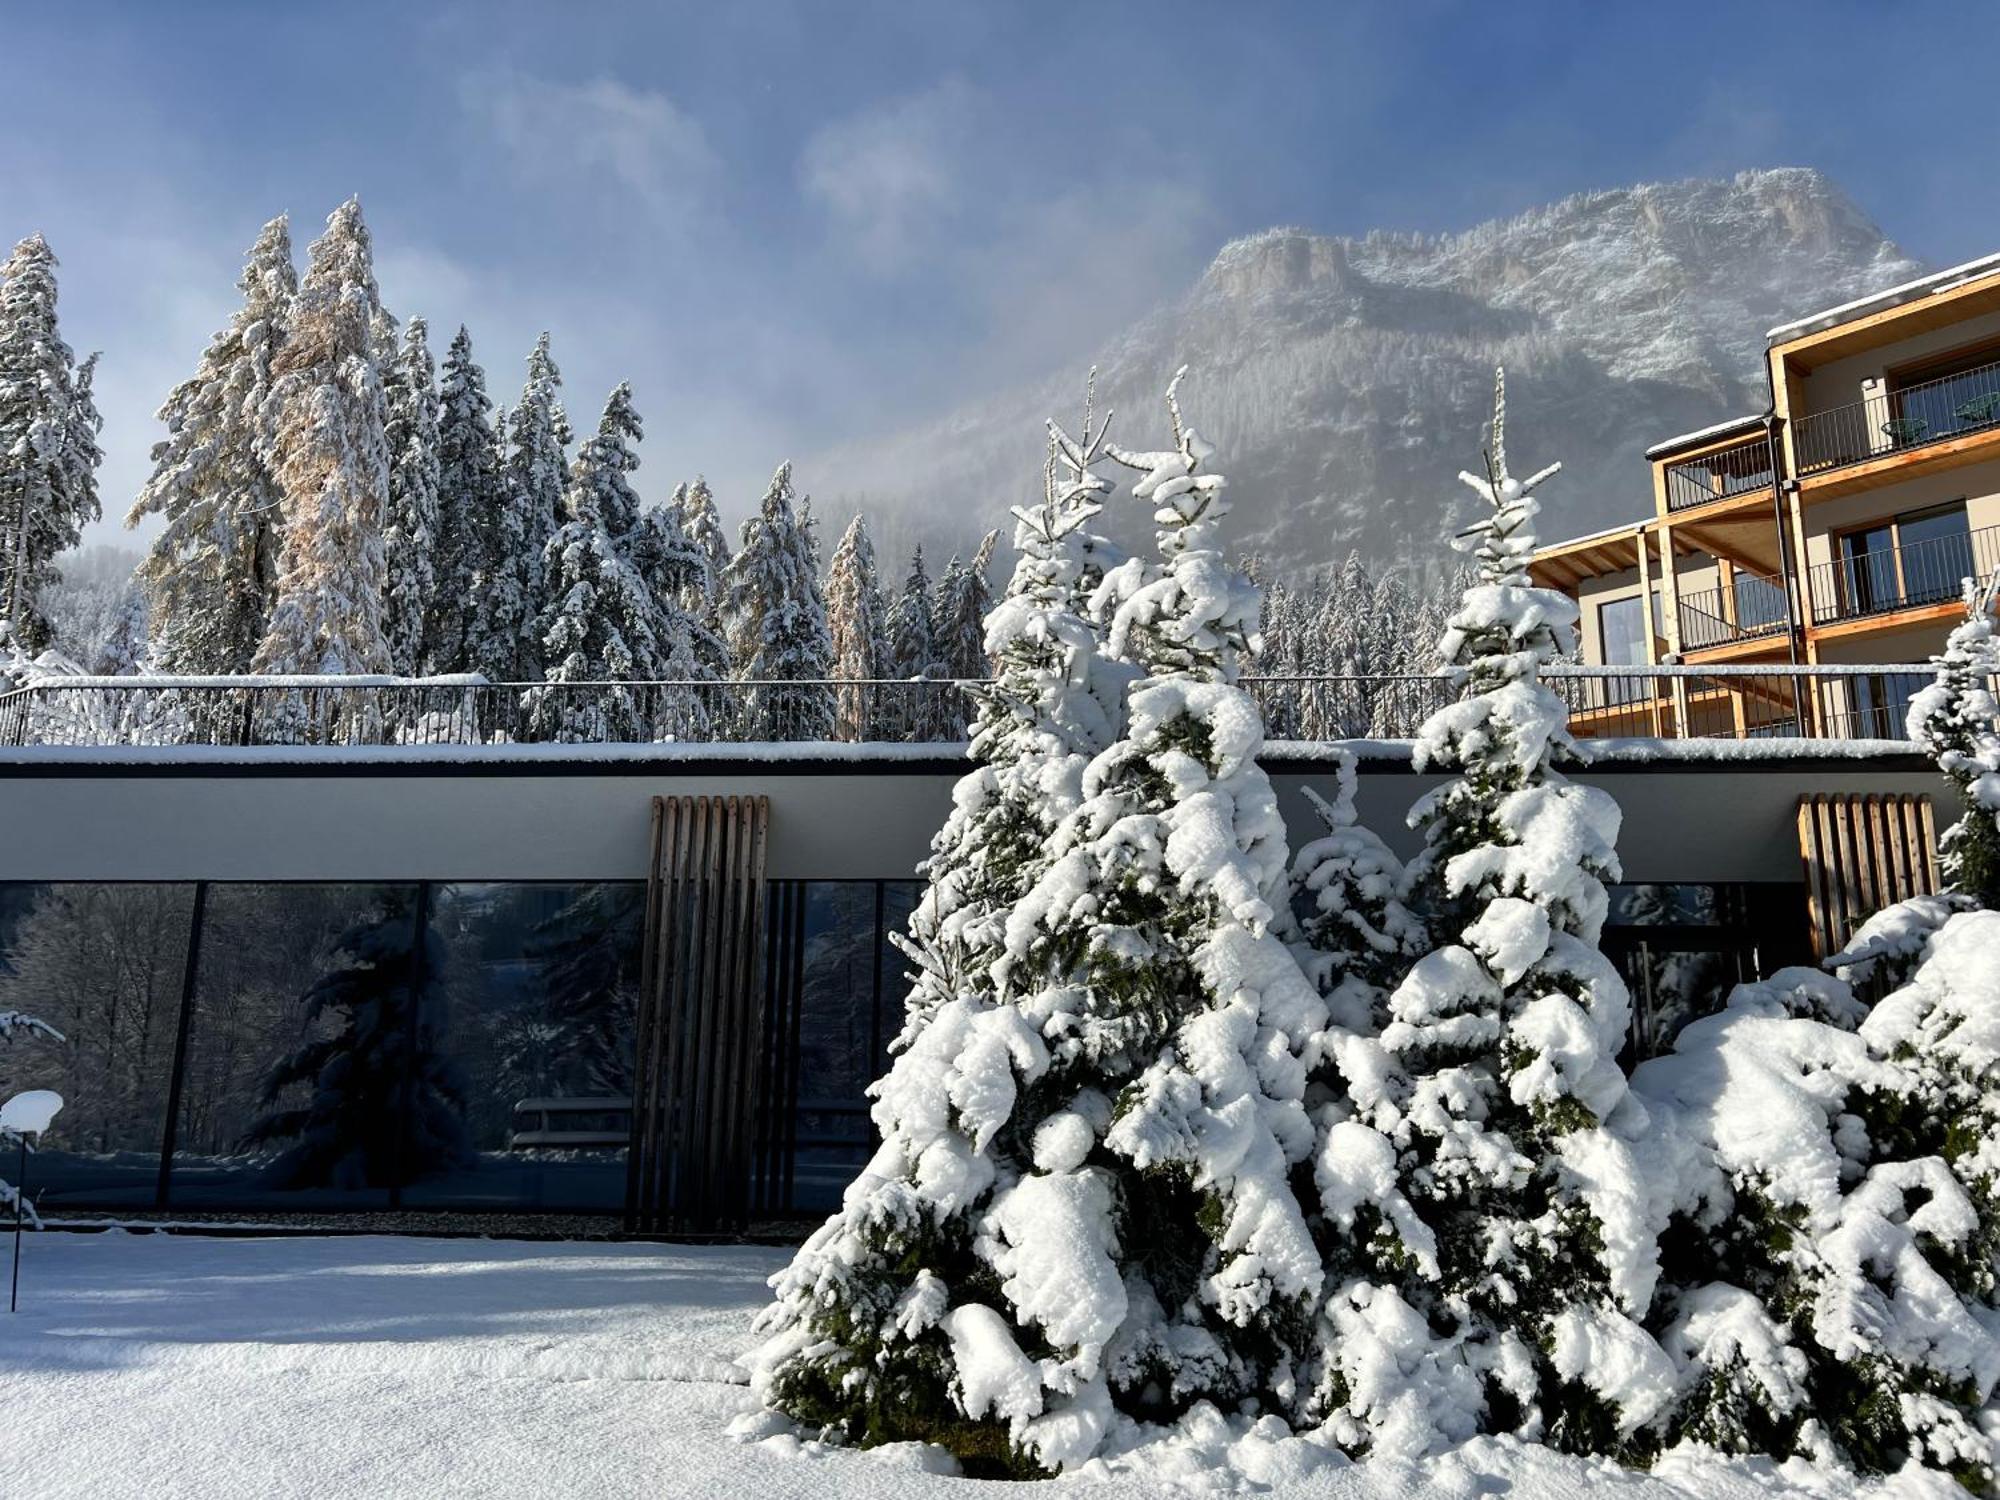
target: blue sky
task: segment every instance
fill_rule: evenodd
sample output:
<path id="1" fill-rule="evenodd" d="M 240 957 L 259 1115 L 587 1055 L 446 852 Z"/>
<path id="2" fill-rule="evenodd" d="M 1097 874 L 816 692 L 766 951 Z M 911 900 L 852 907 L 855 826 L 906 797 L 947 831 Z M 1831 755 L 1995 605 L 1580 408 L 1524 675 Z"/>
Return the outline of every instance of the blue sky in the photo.
<path id="1" fill-rule="evenodd" d="M 391 310 L 430 318 L 437 348 L 465 321 L 496 397 L 511 400 L 537 329 L 550 328 L 573 416 L 592 422 L 608 386 L 629 377 L 649 427 L 641 489 L 651 497 L 700 468 L 739 512 L 779 458 L 932 414 L 1078 355 L 1192 280 L 1225 239 L 1281 222 L 1327 232 L 1457 229 L 1580 190 L 1778 164 L 1824 169 L 1914 255 L 1940 264 L 2000 247 L 1991 76 L 2000 12 L 1983 5 L 1793 5 L 1101 3 L 514 4 L 147 3 L 35 6 L 0 0 L 11 127 L 0 139 L 0 237 L 44 231 L 63 263 L 64 333 L 78 349 L 103 349 L 107 515 L 123 515 L 158 431 L 149 414 L 230 312 L 242 251 L 271 214 L 290 212 L 300 251 L 339 199 L 360 192 Z"/>

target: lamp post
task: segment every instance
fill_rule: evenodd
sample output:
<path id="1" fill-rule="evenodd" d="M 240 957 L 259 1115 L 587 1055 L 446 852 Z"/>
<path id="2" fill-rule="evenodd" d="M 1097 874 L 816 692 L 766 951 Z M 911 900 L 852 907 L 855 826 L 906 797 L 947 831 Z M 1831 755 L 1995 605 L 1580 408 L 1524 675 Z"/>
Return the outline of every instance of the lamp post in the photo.
<path id="1" fill-rule="evenodd" d="M 10 1295 L 10 1313 L 18 1311 L 18 1289 L 22 1232 L 26 1209 L 26 1174 L 30 1135 L 39 1136 L 47 1130 L 63 1104 L 62 1096 L 50 1090 L 29 1090 L 16 1095 L 0 1105 L 0 1133 L 13 1134 L 19 1141 L 17 1181 L 15 1185 L 16 1217 Z"/>

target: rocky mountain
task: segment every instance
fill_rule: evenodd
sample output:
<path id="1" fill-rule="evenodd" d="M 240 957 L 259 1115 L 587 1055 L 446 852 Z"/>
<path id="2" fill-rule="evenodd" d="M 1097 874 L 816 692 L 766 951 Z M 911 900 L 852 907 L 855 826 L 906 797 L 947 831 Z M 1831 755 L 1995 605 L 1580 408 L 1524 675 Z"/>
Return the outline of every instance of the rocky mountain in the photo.
<path id="1" fill-rule="evenodd" d="M 1641 517 L 1651 504 L 1642 450 L 1663 438 L 1765 407 L 1763 332 L 1783 320 L 1923 274 L 1837 187 L 1812 169 L 1786 169 L 1582 194 L 1506 220 L 1439 237 L 1374 232 L 1356 239 L 1277 228 L 1227 244 L 1191 291 L 1049 378 L 972 403 L 940 421 L 833 450 L 800 465 L 834 526 L 864 506 L 889 557 L 912 537 L 962 546 L 969 524 L 1037 490 L 1046 416 L 1074 417 L 1088 365 L 1097 364 L 1099 400 L 1118 409 L 1113 439 L 1150 447 L 1164 432 L 1160 395 L 1177 365 L 1192 366 L 1183 397 L 1188 416 L 1216 445 L 1236 503 L 1231 525 L 1241 544 L 1288 568 L 1335 561 L 1356 547 L 1372 562 L 1429 569 L 1470 512 L 1455 473 L 1478 462 L 1495 363 L 1507 365 L 1516 468 L 1561 458 L 1566 472 L 1548 487 L 1542 534 L 1554 539 Z M 1131 542 L 1146 538 L 1149 518 L 1127 503 L 1112 528 Z"/>

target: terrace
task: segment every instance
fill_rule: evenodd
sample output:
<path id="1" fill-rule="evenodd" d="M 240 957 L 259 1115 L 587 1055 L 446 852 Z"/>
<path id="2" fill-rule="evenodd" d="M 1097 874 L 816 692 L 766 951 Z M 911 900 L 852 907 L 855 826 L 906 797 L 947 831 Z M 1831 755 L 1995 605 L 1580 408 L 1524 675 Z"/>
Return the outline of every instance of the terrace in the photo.
<path id="1" fill-rule="evenodd" d="M 1880 395 L 1799 416 L 1793 426 L 1793 444 L 1799 476 L 1804 479 L 1925 450 L 1974 447 L 1974 440 L 2000 432 L 2000 361 L 1951 371 L 1908 384 L 1893 384 Z"/>
<path id="2" fill-rule="evenodd" d="M 690 682 L 492 683 L 476 678 L 198 678 L 66 676 L 43 678 L 0 696 L 0 747 L 450 747 L 804 743 L 956 745 L 964 740 L 979 681 Z M 1569 708 L 1571 732 L 1586 738 L 1902 738 L 1902 706 L 1932 668 L 1920 665 L 1553 666 L 1543 678 Z M 1458 694 L 1445 676 L 1246 677 L 1242 684 L 1263 709 L 1270 739 L 1405 739 Z"/>

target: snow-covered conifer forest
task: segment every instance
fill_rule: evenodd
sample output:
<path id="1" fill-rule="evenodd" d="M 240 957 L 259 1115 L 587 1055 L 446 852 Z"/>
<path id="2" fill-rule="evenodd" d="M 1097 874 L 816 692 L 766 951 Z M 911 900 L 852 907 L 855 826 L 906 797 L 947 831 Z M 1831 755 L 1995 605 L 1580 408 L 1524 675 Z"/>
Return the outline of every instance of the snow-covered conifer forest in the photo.
<path id="1" fill-rule="evenodd" d="M 1569 650 L 1576 605 L 1529 582 L 1538 492 L 1560 467 L 1513 473 L 1503 379 L 1482 464 L 1461 477 L 1480 501 L 1462 597 L 1439 623 L 1435 649 L 1460 695 L 1423 725 L 1414 757 L 1447 779 L 1409 810 L 1424 843 L 1407 864 L 1355 816 L 1351 767 L 1318 800 L 1325 830 L 1293 853 L 1257 757 L 1267 726 L 1236 682 L 1256 642 L 1260 589 L 1223 559 L 1229 498 L 1220 457 L 1184 418 L 1176 379 L 1159 448 L 1125 450 L 1089 408 L 1076 434 L 1052 423 L 1044 501 L 1016 512 L 1017 569 L 986 621 L 985 649 L 997 665 L 909 933 L 907 1021 L 872 1104 L 880 1144 L 834 1214 L 776 1277 L 749 1368 L 763 1411 L 738 1421 L 741 1436 L 942 1447 L 970 1475 L 1025 1477 L 1130 1462 L 1136 1453 L 1256 1437 L 1401 1463 L 1495 1437 L 1644 1468 L 1689 1451 L 1800 1460 L 1835 1473 L 1928 1472 L 1978 1494 L 1993 1490 L 2000 1406 L 2000 914 L 1987 907 L 2000 810 L 1992 584 L 1977 588 L 1910 726 L 1963 796 L 1965 820 L 1945 845 L 1949 891 L 1881 912 L 1829 966 L 1743 984 L 1635 1069 L 1621 1062 L 1632 1000 L 1600 946 L 1621 818 L 1613 797 L 1564 774 L 1586 761 L 1540 671 Z M 1156 525 L 1155 555 L 1120 557 L 1093 533 L 1114 505 L 1144 506 Z M 1335 654 L 1369 649 L 1337 618 Z"/>
<path id="2" fill-rule="evenodd" d="M 529 352 L 519 401 L 497 410 L 467 328 L 457 328 L 439 356 L 422 315 L 400 320 L 384 305 L 358 200 L 332 214 L 300 277 L 288 218 L 274 218 L 255 236 L 237 282 L 241 305 L 160 405 L 152 471 L 124 518 L 150 537 L 135 567 L 114 547 L 74 550 L 83 527 L 100 516 L 92 358 L 79 360 L 59 338 L 56 258 L 38 235 L 22 241 L 0 272 L 0 441 L 38 458 L 0 480 L 0 533 L 10 580 L 0 602 L 7 676 L 75 670 L 94 675 L 479 673 L 495 682 L 970 679 L 993 669 L 981 636 L 1001 534 L 971 535 L 949 558 L 877 558 L 860 514 L 834 548 L 822 548 L 788 465 L 761 504 L 738 496 L 747 519 L 732 545 L 707 482 L 697 476 L 651 504 L 631 476 L 641 468 L 642 417 L 629 385 L 612 392 L 597 432 L 573 428 L 548 334 Z M 1338 571 L 1286 577 L 1252 557 L 1247 571 L 1268 583 L 1259 673 L 1280 677 L 1422 675 L 1452 588 L 1427 590 L 1352 558 Z M 844 739 L 951 739 L 967 732 L 963 708 L 932 694 L 900 699 L 779 689 L 748 709 L 747 736 L 776 711 Z M 1273 734 L 1306 737 L 1381 731 L 1396 707 L 1388 693 L 1356 689 L 1336 712 L 1304 689 L 1272 688 Z M 560 740 L 618 739 L 638 732 L 632 704 L 525 694 L 525 733 Z M 707 700 L 683 694 L 682 717 L 704 712 Z"/>

